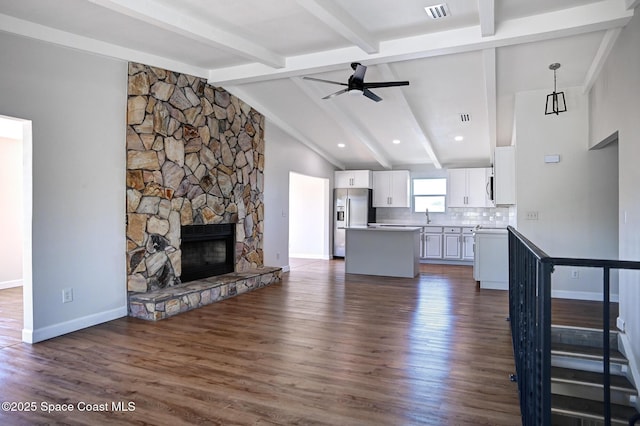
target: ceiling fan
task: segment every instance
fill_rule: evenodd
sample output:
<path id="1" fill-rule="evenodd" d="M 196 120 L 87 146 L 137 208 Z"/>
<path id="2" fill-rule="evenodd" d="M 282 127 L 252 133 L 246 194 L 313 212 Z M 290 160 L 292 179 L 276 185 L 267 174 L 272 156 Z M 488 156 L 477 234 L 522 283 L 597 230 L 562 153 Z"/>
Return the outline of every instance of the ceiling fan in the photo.
<path id="1" fill-rule="evenodd" d="M 377 102 L 381 101 L 383 99 L 371 91 L 370 88 L 377 88 L 401 86 L 409 85 L 409 81 L 372 82 L 364 82 L 364 77 L 367 67 L 359 63 L 355 62 L 350 64 L 354 72 L 349 78 L 347 83 L 344 83 L 321 79 L 310 77 L 302 77 L 304 79 L 345 86 L 346 88 L 338 91 L 322 98 L 323 99 L 328 99 L 344 93 L 357 93 L 358 91 L 368 98 Z"/>

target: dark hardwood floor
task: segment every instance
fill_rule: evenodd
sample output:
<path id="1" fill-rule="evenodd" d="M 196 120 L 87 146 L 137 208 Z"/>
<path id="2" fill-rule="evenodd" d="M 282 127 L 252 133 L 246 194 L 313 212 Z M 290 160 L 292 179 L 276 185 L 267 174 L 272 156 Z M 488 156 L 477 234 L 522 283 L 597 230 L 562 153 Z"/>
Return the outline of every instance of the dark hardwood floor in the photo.
<path id="1" fill-rule="evenodd" d="M 0 347 L 0 401 L 36 402 L 35 412 L 0 412 L 0 424 L 96 424 L 345 425 L 520 425 L 517 389 L 508 376 L 514 370 L 509 327 L 506 291 L 478 290 L 469 266 L 421 265 L 421 275 L 414 279 L 397 279 L 344 274 L 343 261 L 291 260 L 292 270 L 284 275 L 282 283 L 154 323 L 127 317 L 33 345 L 15 343 Z M 73 412 L 43 412 L 44 404 L 72 404 Z M 113 411 L 112 403 L 123 403 L 130 411 Z M 105 411 L 78 411 L 87 403 Z"/>
<path id="2" fill-rule="evenodd" d="M 0 349 L 20 343 L 22 338 L 21 333 L 23 323 L 22 286 L 0 290 Z"/>

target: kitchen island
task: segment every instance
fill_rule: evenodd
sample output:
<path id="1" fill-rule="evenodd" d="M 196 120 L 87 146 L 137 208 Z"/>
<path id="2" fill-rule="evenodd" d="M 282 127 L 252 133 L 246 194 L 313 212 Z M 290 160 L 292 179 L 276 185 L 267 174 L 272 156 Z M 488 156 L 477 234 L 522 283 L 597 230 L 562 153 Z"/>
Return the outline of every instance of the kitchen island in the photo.
<path id="1" fill-rule="evenodd" d="M 346 229 L 345 273 L 373 275 L 381 276 L 414 278 L 419 273 L 420 227 L 352 227 Z"/>

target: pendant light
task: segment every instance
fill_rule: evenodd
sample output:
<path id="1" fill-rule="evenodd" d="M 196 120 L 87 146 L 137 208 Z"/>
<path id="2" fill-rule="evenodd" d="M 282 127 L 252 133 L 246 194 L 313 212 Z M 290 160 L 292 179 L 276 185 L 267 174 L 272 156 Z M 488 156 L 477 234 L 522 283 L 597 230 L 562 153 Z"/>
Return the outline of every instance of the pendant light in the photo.
<path id="1" fill-rule="evenodd" d="M 553 114 L 557 115 L 562 112 L 566 112 L 566 104 L 565 99 L 564 92 L 557 92 L 556 87 L 556 71 L 560 68 L 561 64 L 559 63 L 554 63 L 549 65 L 549 69 L 553 70 L 554 76 L 554 88 L 553 93 L 547 95 L 546 102 L 545 111 L 545 115 Z"/>

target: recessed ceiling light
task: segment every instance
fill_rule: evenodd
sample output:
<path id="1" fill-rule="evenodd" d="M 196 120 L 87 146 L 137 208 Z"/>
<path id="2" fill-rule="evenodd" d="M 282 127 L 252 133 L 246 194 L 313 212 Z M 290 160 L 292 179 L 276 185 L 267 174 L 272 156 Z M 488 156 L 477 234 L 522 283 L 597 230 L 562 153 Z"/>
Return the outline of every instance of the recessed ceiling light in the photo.
<path id="1" fill-rule="evenodd" d="M 463 140 L 465 138 L 462 136 L 455 136 L 454 139 L 455 141 L 459 141 L 458 142 Z"/>
<path id="2" fill-rule="evenodd" d="M 344 148 L 346 145 L 343 143 L 339 143 L 337 146 L 340 148 Z"/>
<path id="3" fill-rule="evenodd" d="M 400 144 L 400 140 L 396 139 L 395 139 L 391 142 L 394 144 Z"/>

